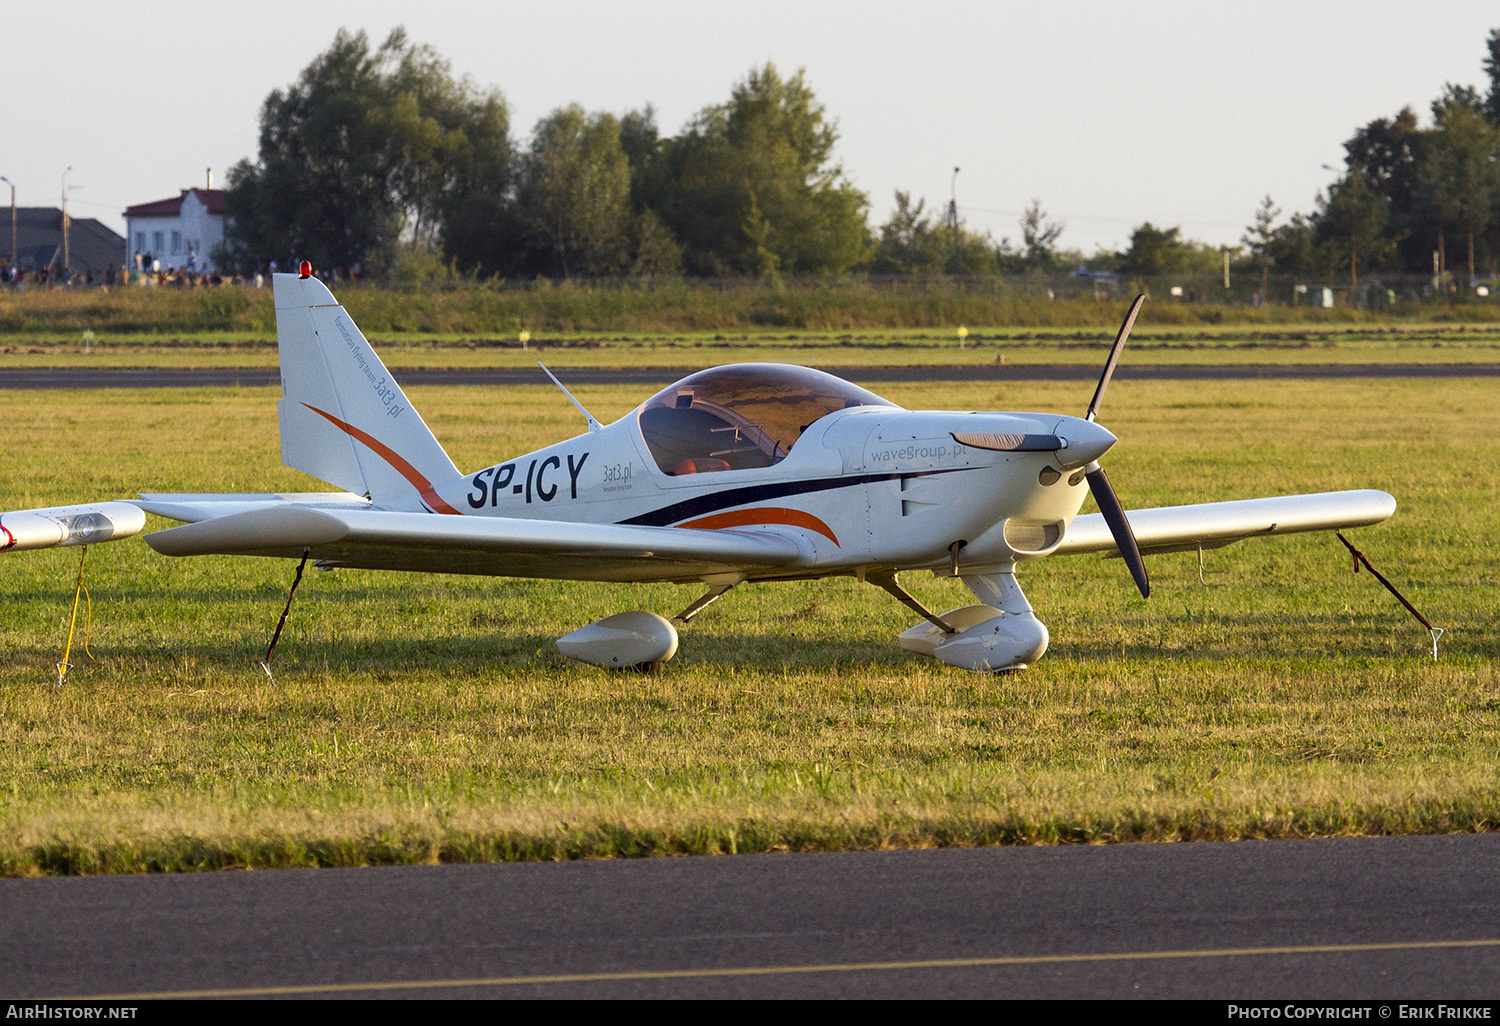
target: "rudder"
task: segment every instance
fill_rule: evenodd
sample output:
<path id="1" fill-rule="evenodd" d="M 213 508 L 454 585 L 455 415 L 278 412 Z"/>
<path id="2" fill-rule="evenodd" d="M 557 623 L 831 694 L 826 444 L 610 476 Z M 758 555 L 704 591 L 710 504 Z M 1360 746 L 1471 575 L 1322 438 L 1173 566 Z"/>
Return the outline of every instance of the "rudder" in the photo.
<path id="1" fill-rule="evenodd" d="M 283 392 L 278 408 L 283 463 L 357 494 L 367 494 L 378 507 L 395 510 L 459 513 L 435 493 L 433 485 L 457 477 L 459 472 L 355 324 L 324 284 L 316 278 L 277 273 L 273 277 L 279 357 Z"/>

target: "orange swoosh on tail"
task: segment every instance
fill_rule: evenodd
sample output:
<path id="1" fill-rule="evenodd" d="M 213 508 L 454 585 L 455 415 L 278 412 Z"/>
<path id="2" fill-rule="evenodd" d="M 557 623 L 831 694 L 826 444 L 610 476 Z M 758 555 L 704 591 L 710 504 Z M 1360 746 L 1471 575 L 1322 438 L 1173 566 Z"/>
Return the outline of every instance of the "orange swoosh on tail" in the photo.
<path id="1" fill-rule="evenodd" d="M 394 468 L 417 490 L 424 501 L 439 514 L 462 515 L 459 510 L 452 507 L 436 494 L 432 484 L 405 459 L 369 434 L 319 409 L 303 403 L 309 409 L 323 417 L 343 431 L 364 444 Z"/>
<path id="2" fill-rule="evenodd" d="M 801 510 L 775 507 L 763 507 L 715 514 L 675 525 L 679 527 L 715 530 L 747 526 L 774 524 L 802 527 L 816 532 L 830 539 L 836 546 L 840 544 L 835 534 L 824 521 Z"/>

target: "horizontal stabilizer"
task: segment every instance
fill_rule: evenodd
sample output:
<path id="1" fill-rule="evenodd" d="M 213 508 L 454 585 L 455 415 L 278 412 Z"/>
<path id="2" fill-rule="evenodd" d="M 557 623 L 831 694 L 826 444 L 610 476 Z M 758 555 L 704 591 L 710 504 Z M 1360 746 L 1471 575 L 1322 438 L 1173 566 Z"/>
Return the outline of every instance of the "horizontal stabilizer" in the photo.
<path id="1" fill-rule="evenodd" d="M 251 510 L 153 533 L 146 540 L 158 552 L 174 556 L 224 554 L 292 557 L 308 550 L 321 567 L 349 567 L 604 581 L 696 580 L 707 574 L 799 564 L 808 558 L 799 543 L 789 536 L 765 532 L 700 530 L 485 517 L 456 517 L 365 509 L 290 507 Z"/>
<path id="2" fill-rule="evenodd" d="M 195 522 L 270 507 L 296 507 L 322 509 L 370 509 L 372 503 L 361 496 L 346 492 L 317 493 L 141 493 L 139 499 L 129 501 L 149 513 L 182 522 Z"/>
<path id="3" fill-rule="evenodd" d="M 1156 508 L 1126 512 L 1140 551 L 1146 554 L 1218 548 L 1247 538 L 1366 526 L 1384 521 L 1396 511 L 1396 499 L 1380 490 L 1353 490 Z M 1078 515 L 1053 553 L 1062 555 L 1090 552 L 1119 553 L 1109 528 L 1101 514 Z"/>

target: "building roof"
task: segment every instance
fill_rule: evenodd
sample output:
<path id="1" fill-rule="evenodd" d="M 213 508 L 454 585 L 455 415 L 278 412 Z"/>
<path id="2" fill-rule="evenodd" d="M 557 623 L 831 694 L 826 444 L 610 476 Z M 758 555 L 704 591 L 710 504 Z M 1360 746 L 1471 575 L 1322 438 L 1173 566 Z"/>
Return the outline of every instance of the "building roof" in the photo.
<path id="1" fill-rule="evenodd" d="M 180 215 L 182 202 L 191 191 L 207 209 L 209 213 L 223 215 L 225 190 L 195 188 L 182 190 L 178 197 L 149 202 L 128 207 L 123 213 L 127 218 L 146 217 L 174 217 Z"/>
<path id="2" fill-rule="evenodd" d="M 62 210 L 55 207 L 18 207 L 17 212 L 17 258 L 23 269 L 36 270 L 61 261 L 62 236 L 61 227 Z M 69 262 L 74 271 L 100 271 L 125 264 L 126 240 L 94 218 L 75 218 L 70 216 L 69 241 Z M 8 261 L 10 255 L 3 214 L 0 212 L 0 257 Z"/>

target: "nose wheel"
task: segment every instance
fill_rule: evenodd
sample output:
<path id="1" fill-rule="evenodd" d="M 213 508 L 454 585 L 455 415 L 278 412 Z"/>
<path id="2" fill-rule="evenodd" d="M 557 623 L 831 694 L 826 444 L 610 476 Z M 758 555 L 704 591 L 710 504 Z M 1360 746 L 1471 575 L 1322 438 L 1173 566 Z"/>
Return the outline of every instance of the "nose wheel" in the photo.
<path id="1" fill-rule="evenodd" d="M 943 663 L 978 672 L 998 672 L 1024 669 L 1043 655 L 1050 639 L 1047 629 L 1036 617 L 1015 579 L 1012 564 L 989 573 L 964 574 L 962 580 L 982 603 L 953 609 L 938 615 L 930 612 L 898 584 L 894 570 L 866 574 L 866 580 L 881 587 L 925 618 L 901 634 L 898 639 L 903 648 Z"/>

